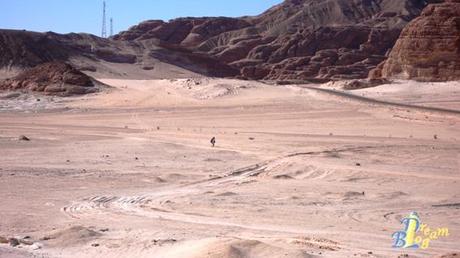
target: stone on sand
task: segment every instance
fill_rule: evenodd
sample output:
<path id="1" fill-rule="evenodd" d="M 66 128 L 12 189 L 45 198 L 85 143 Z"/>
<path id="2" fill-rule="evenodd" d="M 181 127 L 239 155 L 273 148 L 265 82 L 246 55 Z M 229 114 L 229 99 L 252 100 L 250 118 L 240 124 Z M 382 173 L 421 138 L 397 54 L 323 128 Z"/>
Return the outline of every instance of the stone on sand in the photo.
<path id="1" fill-rule="evenodd" d="M 24 135 L 21 135 L 21 137 L 20 135 L 18 139 L 21 141 L 30 141 L 30 139 Z"/>
<path id="2" fill-rule="evenodd" d="M 10 238 L 9 241 L 10 246 L 15 247 L 20 245 L 20 243 L 18 239 L 14 238 Z"/>

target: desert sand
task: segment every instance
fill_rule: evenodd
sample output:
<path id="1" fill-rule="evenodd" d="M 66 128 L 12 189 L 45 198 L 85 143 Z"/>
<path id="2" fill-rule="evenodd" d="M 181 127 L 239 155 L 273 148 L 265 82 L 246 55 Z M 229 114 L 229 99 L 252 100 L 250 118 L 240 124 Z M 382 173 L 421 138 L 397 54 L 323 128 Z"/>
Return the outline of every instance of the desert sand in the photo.
<path id="1" fill-rule="evenodd" d="M 460 248 L 460 154 L 460 85 L 456 83 L 433 84 L 402 81 L 395 84 L 345 93 L 367 98 L 365 100 L 318 89 L 332 89 L 331 85 L 302 85 L 278 86 L 255 82 L 198 77 L 191 79 L 169 80 L 100 80 L 112 88 L 103 92 L 82 97 L 64 98 L 24 95 L 17 98 L 0 100 L 0 237 L 26 238 L 31 245 L 23 244 L 15 248 L 0 243 L 0 257 L 169 257 L 173 258 L 296 257 L 429 257 L 458 252 Z M 431 241 L 429 249 L 392 249 L 392 234 L 402 229 L 400 220 L 413 210 L 431 227 L 448 227 L 450 236 Z M 213 148 L 208 141 L 215 136 L 218 144 Z M 18 141 L 20 135 L 26 135 L 31 141 Z"/>

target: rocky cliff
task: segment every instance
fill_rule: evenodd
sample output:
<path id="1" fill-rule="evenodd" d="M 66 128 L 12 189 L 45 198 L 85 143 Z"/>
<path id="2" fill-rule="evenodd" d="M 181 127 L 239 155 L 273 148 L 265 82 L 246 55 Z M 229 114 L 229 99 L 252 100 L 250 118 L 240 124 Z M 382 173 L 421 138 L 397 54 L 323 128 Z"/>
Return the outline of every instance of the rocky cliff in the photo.
<path id="1" fill-rule="evenodd" d="M 181 18 L 166 22 L 154 20 L 144 22 L 113 37 L 118 41 L 142 41 L 152 39 L 160 40 L 162 44 L 178 46 L 216 59 L 240 71 L 241 76 L 250 79 L 291 79 L 328 78 L 336 79 L 347 78 L 366 78 L 369 71 L 383 61 L 388 50 L 392 48 L 401 31 L 408 22 L 419 15 L 428 2 L 419 0 L 287 0 L 256 17 L 229 18 L 217 17 L 195 18 Z"/>
<path id="2" fill-rule="evenodd" d="M 119 70 L 111 71 L 112 65 L 107 63 L 114 63 L 132 66 L 144 71 L 162 73 L 161 64 L 166 64 L 207 76 L 230 77 L 240 77 L 250 79 L 290 80 L 327 79 L 350 79 L 367 77 L 369 72 L 384 60 L 407 23 L 419 15 L 428 2 L 433 2 L 437 0 L 287 0 L 258 16 L 234 18 L 221 17 L 181 18 L 168 21 L 152 20 L 144 22 L 107 40 L 86 34 L 73 34 L 61 35 L 53 33 L 37 33 L 22 31 L 0 30 L 0 68 L 25 68 L 56 60 L 74 63 L 78 67 L 84 63 L 84 69 L 96 70 L 102 67 L 108 71 L 106 75 L 119 74 Z"/>
<path id="3" fill-rule="evenodd" d="M 460 80 L 460 0 L 448 0 L 444 3 L 432 4 L 425 8 L 420 16 L 414 20 L 404 29 L 389 56 L 388 60 L 380 66 L 380 71 L 376 70 L 374 76 L 381 76 L 387 78 L 394 78 L 411 79 L 423 81 L 435 81 Z"/>

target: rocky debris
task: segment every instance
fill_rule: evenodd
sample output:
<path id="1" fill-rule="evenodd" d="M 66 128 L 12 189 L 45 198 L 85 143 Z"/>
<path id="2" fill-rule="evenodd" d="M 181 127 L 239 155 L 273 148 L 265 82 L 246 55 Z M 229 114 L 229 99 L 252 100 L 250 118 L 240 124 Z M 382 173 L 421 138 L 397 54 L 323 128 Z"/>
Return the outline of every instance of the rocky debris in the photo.
<path id="1" fill-rule="evenodd" d="M 0 244 L 8 244 L 12 247 L 19 247 L 22 246 L 20 245 L 29 246 L 31 250 L 37 250 L 42 248 L 43 246 L 41 243 L 35 242 L 28 236 L 24 237 L 19 237 L 9 238 L 1 237 L 0 235 Z"/>
<path id="2" fill-rule="evenodd" d="M 45 63 L 25 71 L 15 77 L 0 82 L 0 90 L 16 90 L 40 92 L 50 95 L 66 96 L 93 93 L 99 91 L 95 86 L 95 80 L 74 68 L 70 65 L 63 62 L 54 61 L 56 62 Z"/>
<path id="3" fill-rule="evenodd" d="M 15 247 L 20 245 L 20 243 L 18 239 L 16 238 L 10 238 L 9 241 L 10 246 Z"/>
<path id="4" fill-rule="evenodd" d="M 102 233 L 97 231 L 93 229 L 80 226 L 75 226 L 70 228 L 58 231 L 51 234 L 45 236 L 40 240 L 47 241 L 47 245 L 54 246 L 54 245 L 61 246 L 73 246 L 81 244 L 84 244 L 92 242 L 94 243 L 96 239 L 103 235 Z"/>
<path id="5" fill-rule="evenodd" d="M 20 240 L 19 238 L 19 243 L 23 245 L 31 246 L 35 243 L 31 240 L 29 239 L 31 238 L 21 238 Z"/>
<path id="6" fill-rule="evenodd" d="M 24 135 L 22 135 L 18 137 L 18 140 L 21 141 L 30 141 L 30 139 Z"/>
<path id="7" fill-rule="evenodd" d="M 388 59 L 375 71 L 371 75 L 375 77 L 381 76 L 385 78 L 389 78 L 412 79 L 422 81 L 439 81 L 460 80 L 460 0 L 446 0 L 444 3 L 432 4 L 426 7 L 420 16 L 414 20 L 404 29 L 390 54 Z"/>
<path id="8" fill-rule="evenodd" d="M 343 87 L 343 89 L 348 90 L 355 90 L 373 87 L 378 86 L 384 84 L 390 83 L 388 80 L 384 79 L 361 79 L 359 80 L 353 80 L 345 83 Z"/>
<path id="9" fill-rule="evenodd" d="M 167 244 L 173 244 L 177 242 L 177 240 L 175 239 L 155 239 L 151 241 L 155 244 L 153 245 L 156 245 L 161 246 Z"/>
<path id="10" fill-rule="evenodd" d="M 29 247 L 33 250 L 38 250 L 42 248 L 44 246 L 42 244 L 38 243 L 34 243 Z"/>

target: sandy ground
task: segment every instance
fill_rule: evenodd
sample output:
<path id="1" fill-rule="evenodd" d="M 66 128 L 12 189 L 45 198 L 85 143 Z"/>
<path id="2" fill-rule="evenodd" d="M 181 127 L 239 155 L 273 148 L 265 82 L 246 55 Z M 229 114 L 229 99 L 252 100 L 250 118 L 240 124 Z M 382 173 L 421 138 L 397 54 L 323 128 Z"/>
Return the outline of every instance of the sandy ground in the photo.
<path id="1" fill-rule="evenodd" d="M 102 80 L 115 88 L 96 95 L 59 100 L 44 99 L 42 106 L 29 105 L 30 99 L 15 102 L 1 98 L 0 128 L 0 237 L 27 237 L 35 246 L 21 245 L 15 248 L 0 243 L 0 257 L 228 257 L 428 257 L 460 251 L 460 189 L 459 184 L 460 114 L 373 103 L 296 86 L 277 87 L 254 82 L 196 78 L 179 80 Z M 455 109 L 459 108 L 458 86 L 447 86 L 441 90 L 427 84 L 417 84 L 417 102 L 405 87 L 365 89 L 353 94 L 411 104 L 422 103 L 427 106 Z M 423 222 L 433 228 L 449 227 L 450 236 L 432 241 L 427 250 L 392 249 L 392 234 L 403 228 L 399 221 L 412 211 L 417 211 Z M 218 144 L 213 148 L 208 141 L 215 135 Z M 26 135 L 32 141 L 18 141 L 18 135 Z"/>
<path id="2" fill-rule="evenodd" d="M 429 107 L 435 107 L 449 109 L 460 110 L 460 104 L 458 100 L 460 99 L 460 82 L 447 82 L 425 83 L 410 81 L 400 81 L 396 80 L 389 84 L 384 84 L 376 87 L 350 91 L 347 92 L 360 96 L 379 100 L 405 104 Z M 332 88 L 336 90 L 343 86 L 343 82 L 335 82 L 331 83 L 323 84 L 323 88 L 331 89 Z"/>

